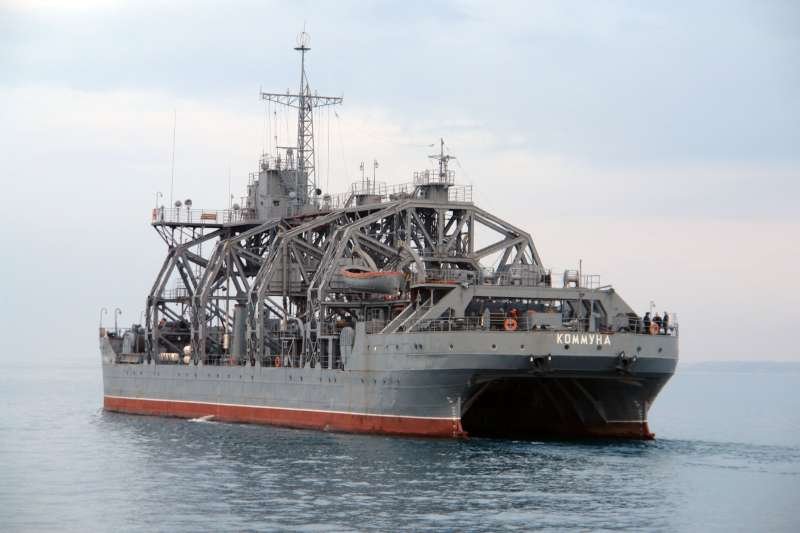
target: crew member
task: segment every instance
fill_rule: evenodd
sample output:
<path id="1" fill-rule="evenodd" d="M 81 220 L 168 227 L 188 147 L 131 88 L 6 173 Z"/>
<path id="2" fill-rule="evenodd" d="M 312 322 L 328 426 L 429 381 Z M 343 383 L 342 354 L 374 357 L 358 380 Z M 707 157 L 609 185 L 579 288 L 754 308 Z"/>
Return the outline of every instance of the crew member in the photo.
<path id="1" fill-rule="evenodd" d="M 663 322 L 663 327 L 664 333 L 665 335 L 669 334 L 668 328 L 669 322 L 669 316 L 667 312 L 665 310 L 664 314 L 662 324 Z"/>
<path id="2" fill-rule="evenodd" d="M 649 332 L 650 325 L 651 323 L 650 312 L 646 312 L 646 313 L 643 319 L 644 332 L 646 333 Z"/>
<path id="3" fill-rule="evenodd" d="M 662 320 L 659 314 L 657 312 L 655 316 L 653 319 L 653 323 L 655 323 L 658 327 L 658 333 L 662 332 L 661 331 L 662 324 Z"/>

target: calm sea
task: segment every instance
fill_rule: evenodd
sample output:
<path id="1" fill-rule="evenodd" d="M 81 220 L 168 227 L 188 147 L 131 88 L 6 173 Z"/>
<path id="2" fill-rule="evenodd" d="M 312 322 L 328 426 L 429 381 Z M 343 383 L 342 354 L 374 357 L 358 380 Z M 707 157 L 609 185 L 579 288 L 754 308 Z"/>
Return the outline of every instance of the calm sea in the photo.
<path id="1" fill-rule="evenodd" d="M 676 375 L 651 410 L 651 428 L 658 434 L 655 442 L 531 442 L 478 439 L 459 441 L 386 438 L 113 414 L 101 411 L 100 365 L 3 368 L 0 385 L 0 530 L 148 531 L 247 530 L 455 530 L 608 529 L 716 531 L 800 531 L 800 372 L 790 368 L 758 373 L 686 370 Z"/>

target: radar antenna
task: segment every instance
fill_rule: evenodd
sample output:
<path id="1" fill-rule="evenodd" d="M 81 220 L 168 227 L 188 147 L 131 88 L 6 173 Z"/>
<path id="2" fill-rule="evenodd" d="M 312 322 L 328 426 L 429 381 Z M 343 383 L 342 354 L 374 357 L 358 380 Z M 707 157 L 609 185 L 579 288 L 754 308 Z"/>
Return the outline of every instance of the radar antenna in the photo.
<path id="1" fill-rule="evenodd" d="M 296 94 L 287 93 L 271 93 L 261 92 L 261 99 L 298 109 L 297 142 L 297 169 L 298 175 L 307 175 L 307 191 L 297 191 L 298 195 L 303 195 L 299 203 L 308 203 L 309 198 L 316 202 L 319 192 L 315 167 L 313 121 L 313 108 L 341 104 L 343 97 L 336 97 L 320 96 L 311 92 L 305 67 L 305 54 L 309 51 L 310 35 L 304 31 L 298 34 L 295 50 L 300 52 L 301 56 L 300 75 L 300 88 Z"/>

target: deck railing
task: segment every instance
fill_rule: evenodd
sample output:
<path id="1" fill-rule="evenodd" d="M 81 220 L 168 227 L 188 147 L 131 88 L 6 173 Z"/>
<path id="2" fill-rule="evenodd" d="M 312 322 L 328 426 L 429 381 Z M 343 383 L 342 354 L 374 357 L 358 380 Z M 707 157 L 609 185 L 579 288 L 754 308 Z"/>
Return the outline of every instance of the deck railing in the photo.
<path id="1" fill-rule="evenodd" d="M 618 333 L 609 328 L 599 328 L 593 332 L 589 331 L 587 318 L 576 318 L 565 320 L 560 327 L 537 326 L 534 319 L 530 319 L 524 315 L 514 318 L 512 323 L 508 322 L 512 317 L 502 314 L 493 314 L 487 319 L 480 317 L 473 317 L 423 320 L 414 327 L 413 332 L 449 332 L 472 331 L 501 331 L 509 333 L 529 332 L 533 330 L 558 332 L 610 334 Z M 671 323 L 665 331 L 662 327 L 656 335 L 678 336 L 679 332 L 677 323 Z M 654 335 L 648 331 L 634 329 L 619 333 L 628 333 L 644 335 Z"/>
<path id="2" fill-rule="evenodd" d="M 158 224 L 164 223 L 171 224 L 212 225 L 219 225 L 250 221 L 255 218 L 255 214 L 250 209 L 210 210 L 202 209 L 170 208 L 160 207 L 152 209 L 151 216 L 151 224 Z"/>
<path id="3" fill-rule="evenodd" d="M 415 186 L 442 185 L 450 186 L 455 184 L 455 172 L 451 170 L 441 173 L 437 171 L 425 170 L 423 171 L 417 171 L 413 173 L 413 182 Z"/>

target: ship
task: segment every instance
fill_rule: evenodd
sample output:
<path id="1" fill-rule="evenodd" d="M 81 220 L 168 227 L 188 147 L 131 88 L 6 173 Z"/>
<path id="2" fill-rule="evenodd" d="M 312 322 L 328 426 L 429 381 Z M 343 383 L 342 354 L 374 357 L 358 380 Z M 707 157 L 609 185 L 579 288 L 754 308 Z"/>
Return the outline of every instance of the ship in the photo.
<path id="1" fill-rule="evenodd" d="M 300 56 L 300 82 L 297 92 L 259 93 L 262 100 L 297 115 L 297 130 L 291 146 L 276 147 L 260 156 L 257 171 L 251 173 L 242 203 L 222 210 L 196 209 L 190 200 L 153 208 L 148 221 L 166 245 L 166 254 L 147 297 L 141 323 L 122 329 L 99 326 L 104 410 L 132 414 L 209 419 L 331 431 L 426 437 L 653 439 L 646 415 L 659 392 L 674 373 L 678 359 L 678 324 L 674 314 L 660 322 L 636 313 L 611 286 L 578 268 L 555 272 L 545 267 L 530 233 L 479 207 L 472 199 L 472 185 L 457 184 L 449 151 L 441 139 L 425 170 L 412 172 L 410 182 L 390 186 L 363 175 L 343 194 L 322 192 L 314 139 L 314 115 L 321 108 L 342 104 L 342 97 L 321 96 L 311 90 L 306 67 L 309 39 L 303 32 L 294 48 Z"/>

